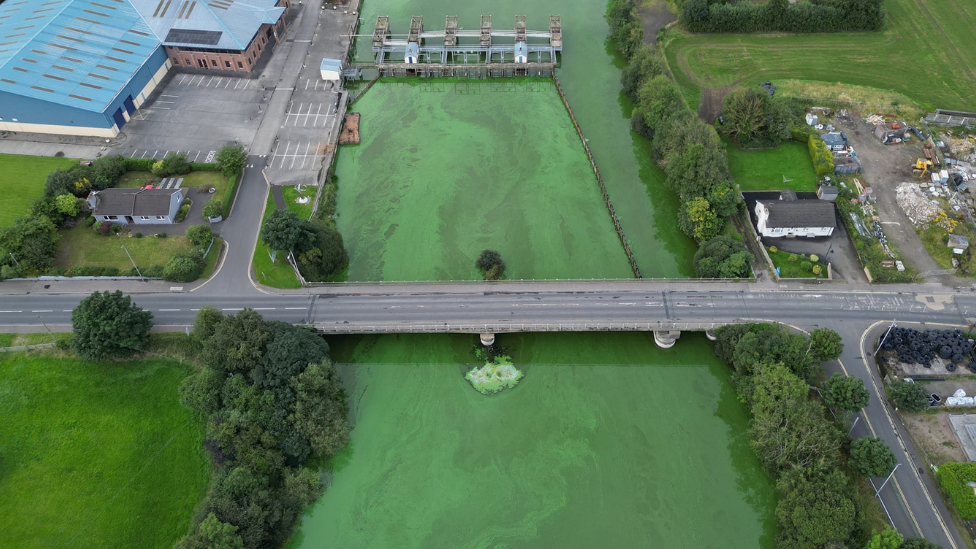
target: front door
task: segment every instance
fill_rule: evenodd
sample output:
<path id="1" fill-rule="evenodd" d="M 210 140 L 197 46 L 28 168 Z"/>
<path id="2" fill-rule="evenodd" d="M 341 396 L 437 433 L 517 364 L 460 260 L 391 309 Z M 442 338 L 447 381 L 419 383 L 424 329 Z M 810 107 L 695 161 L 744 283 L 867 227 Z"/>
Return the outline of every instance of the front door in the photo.
<path id="1" fill-rule="evenodd" d="M 133 218 L 130 216 L 125 216 L 125 220 L 127 224 L 133 224 Z"/>
<path id="2" fill-rule="evenodd" d="M 198 67 L 201 68 L 208 68 L 207 63 L 205 59 L 197 59 Z"/>
<path id="3" fill-rule="evenodd" d="M 126 121 L 123 115 L 122 109 L 120 108 L 113 113 L 113 118 L 119 130 L 125 125 Z"/>

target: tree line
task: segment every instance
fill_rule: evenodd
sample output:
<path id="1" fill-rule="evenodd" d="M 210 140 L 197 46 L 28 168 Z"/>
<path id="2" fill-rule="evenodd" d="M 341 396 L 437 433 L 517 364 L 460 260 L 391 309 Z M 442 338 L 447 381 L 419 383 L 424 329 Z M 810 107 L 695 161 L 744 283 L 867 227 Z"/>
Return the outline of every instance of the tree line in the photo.
<path id="1" fill-rule="evenodd" d="M 622 75 L 623 90 L 635 103 L 631 123 L 633 130 L 652 141 L 652 158 L 665 171 L 665 185 L 679 196 L 681 204 L 677 213 L 678 228 L 701 245 L 718 236 L 729 219 L 739 211 L 742 201 L 732 178 L 723 144 L 714 128 L 704 123 L 688 109 L 660 51 L 650 45 L 641 45 L 642 33 L 635 30 L 642 28 L 637 13 L 638 2 L 634 0 L 613 0 L 608 8 L 607 16 L 612 38 L 629 62 Z M 749 276 L 751 256 L 743 263 L 737 260 L 726 264 L 722 276 L 741 277 Z"/>
<path id="2" fill-rule="evenodd" d="M 750 2 L 734 2 L 727 0 L 686 0 L 681 7 L 680 20 L 689 31 L 703 33 L 748 33 L 777 31 L 799 33 L 818 33 L 860 31 L 878 31 L 883 29 L 885 22 L 885 12 L 882 0 L 812 0 L 790 4 L 788 0 L 771 0 L 763 5 Z"/>
<path id="3" fill-rule="evenodd" d="M 753 446 L 764 468 L 775 482 L 779 498 L 775 513 L 780 529 L 776 547 L 783 549 L 823 549 L 861 547 L 895 549 L 934 549 L 938 547 L 923 540 L 903 540 L 896 531 L 866 532 L 864 512 L 856 488 L 863 477 L 886 477 L 896 465 L 896 457 L 881 439 L 866 437 L 850 441 L 846 423 L 850 416 L 868 404 L 870 395 L 861 379 L 835 374 L 820 385 L 822 362 L 838 358 L 843 350 L 840 335 L 826 328 L 813 331 L 809 337 L 773 324 L 742 324 L 723 327 L 716 334 L 715 354 L 731 366 L 731 381 L 751 414 L 749 435 Z"/>

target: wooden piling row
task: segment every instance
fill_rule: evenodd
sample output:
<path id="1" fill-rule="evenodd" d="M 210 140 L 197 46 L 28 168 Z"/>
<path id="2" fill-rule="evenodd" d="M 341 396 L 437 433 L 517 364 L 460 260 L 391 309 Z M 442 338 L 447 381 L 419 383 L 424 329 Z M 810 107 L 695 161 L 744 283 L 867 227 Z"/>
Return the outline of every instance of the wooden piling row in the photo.
<path id="1" fill-rule="evenodd" d="M 553 80 L 557 90 L 569 114 L 593 169 L 607 207 L 614 224 L 616 231 L 628 258 L 635 276 L 638 280 L 642 278 L 639 268 L 625 236 L 606 187 L 596 163 L 581 128 L 576 119 L 572 109 L 562 89 L 557 76 L 553 72 Z"/>
<path id="2" fill-rule="evenodd" d="M 376 83 L 380 76 L 378 76 L 369 81 L 349 102 L 346 107 L 350 106 L 358 100 L 362 96 Z"/>

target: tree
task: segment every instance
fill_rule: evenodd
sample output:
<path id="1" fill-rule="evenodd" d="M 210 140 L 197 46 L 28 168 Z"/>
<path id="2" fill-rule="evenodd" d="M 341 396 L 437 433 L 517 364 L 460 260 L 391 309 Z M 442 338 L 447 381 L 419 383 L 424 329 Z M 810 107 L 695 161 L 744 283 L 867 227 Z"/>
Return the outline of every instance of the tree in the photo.
<path id="1" fill-rule="evenodd" d="M 120 177 L 126 172 L 125 163 L 125 159 L 120 155 L 104 156 L 94 161 L 93 172 L 92 187 L 97 190 L 102 190 L 113 186 Z"/>
<path id="2" fill-rule="evenodd" d="M 348 263 L 348 254 L 345 249 L 341 234 L 335 229 L 320 222 L 311 223 L 315 234 L 313 247 L 307 251 L 298 256 L 299 267 L 306 279 L 313 281 L 323 281 L 345 267 Z"/>
<path id="3" fill-rule="evenodd" d="M 896 465 L 897 459 L 887 445 L 879 438 L 866 437 L 855 440 L 851 445 L 849 462 L 852 468 L 864 476 L 873 476 L 880 477 L 888 475 Z"/>
<path id="4" fill-rule="evenodd" d="M 216 199 L 212 199 L 205 204 L 202 212 L 205 217 L 209 219 L 214 218 L 221 217 L 223 213 L 223 209 L 222 202 Z"/>
<path id="5" fill-rule="evenodd" d="M 224 383 L 227 378 L 225 374 L 208 367 L 203 367 L 196 373 L 186 378 L 180 386 L 180 394 L 181 402 L 184 406 L 205 414 L 212 414 L 218 411 L 221 405 L 221 394 Z"/>
<path id="6" fill-rule="evenodd" d="M 290 382 L 296 396 L 296 401 L 291 418 L 299 432 L 308 440 L 315 455 L 328 457 L 333 455 L 345 446 L 348 441 L 350 427 L 346 419 L 347 411 L 344 392 L 330 360 L 326 359 L 318 363 L 310 365 Z"/>
<path id="7" fill-rule="evenodd" d="M 53 198 L 65 194 L 73 194 L 74 186 L 73 184 L 76 179 L 75 175 L 70 171 L 59 168 L 49 174 L 46 178 L 44 196 Z"/>
<path id="8" fill-rule="evenodd" d="M 892 383 L 889 387 L 891 396 L 897 407 L 909 412 L 919 412 L 928 408 L 928 403 L 929 397 L 925 393 L 923 388 L 917 383 L 902 380 Z"/>
<path id="9" fill-rule="evenodd" d="M 784 395 L 775 400 L 772 405 L 758 409 L 753 415 L 753 423 L 751 429 L 753 444 L 758 456 L 772 476 L 785 471 L 796 468 L 809 468 L 832 464 L 838 455 L 840 443 L 837 431 L 823 416 L 823 407 L 819 403 L 806 398 L 798 399 Z"/>
<path id="10" fill-rule="evenodd" d="M 48 217 L 34 215 L 17 218 L 12 225 L 0 230 L 0 264 L 17 264 L 20 272 L 27 276 L 34 276 L 42 273 L 53 264 L 57 241 L 59 237 L 56 227 Z"/>
<path id="11" fill-rule="evenodd" d="M 659 74 L 641 84 L 637 94 L 637 100 L 633 115 L 641 117 L 645 126 L 649 131 L 643 133 L 645 137 L 652 138 L 656 129 L 675 111 L 681 109 L 683 105 L 681 93 L 674 81 L 665 74 Z"/>
<path id="12" fill-rule="evenodd" d="M 190 227 L 186 230 L 185 237 L 191 241 L 195 245 L 209 245 L 209 244 L 213 238 L 213 231 L 207 224 L 198 224 Z"/>
<path id="13" fill-rule="evenodd" d="M 661 74 L 665 74 L 667 70 L 661 55 L 654 47 L 645 44 L 639 47 L 622 73 L 623 92 L 636 102 L 638 98 L 638 91 L 643 83 Z"/>
<path id="14" fill-rule="evenodd" d="M 741 278 L 748 277 L 751 273 L 751 263 L 754 258 L 746 249 L 742 242 L 729 236 L 717 236 L 703 243 L 694 256 L 693 264 L 697 274 L 702 278 Z"/>
<path id="15" fill-rule="evenodd" d="M 788 107 L 783 101 L 773 99 L 763 90 L 755 87 L 732 91 L 723 101 L 723 115 L 726 123 L 721 126 L 721 131 L 741 144 L 757 144 L 769 147 L 776 146 L 784 140 L 789 138 L 790 118 Z"/>
<path id="16" fill-rule="evenodd" d="M 908 538 L 902 543 L 898 549 L 943 549 L 939 546 L 922 538 Z"/>
<path id="17" fill-rule="evenodd" d="M 781 532 L 776 544 L 779 549 L 828 549 L 844 547 L 857 525 L 857 512 L 846 476 L 835 468 L 826 472 L 814 474 L 812 478 L 794 477 L 780 483 L 780 489 L 785 493 L 776 508 L 776 515 L 781 526 Z"/>
<path id="18" fill-rule="evenodd" d="M 224 318 L 223 314 L 215 307 L 211 305 L 206 305 L 201 307 L 196 316 L 194 322 L 193 335 L 198 341 L 202 342 L 209 338 L 216 331 L 217 327 Z"/>
<path id="19" fill-rule="evenodd" d="M 224 176 L 229 177 L 243 169 L 247 159 L 247 153 L 241 145 L 229 145 L 221 148 L 214 157 L 214 161 L 217 168 Z"/>
<path id="20" fill-rule="evenodd" d="M 78 198 L 71 194 L 65 194 L 56 197 L 55 202 L 58 212 L 67 217 L 73 217 L 77 216 L 80 210 Z"/>
<path id="21" fill-rule="evenodd" d="M 294 212 L 286 209 L 281 209 L 273 212 L 264 222 L 261 233 L 263 241 L 273 250 L 291 251 L 297 254 L 301 254 L 313 247 L 316 235 L 310 223 L 297 218 Z"/>
<path id="22" fill-rule="evenodd" d="M 861 379 L 836 373 L 825 382 L 824 401 L 829 407 L 847 412 L 856 412 L 868 404 L 870 396 Z"/>
<path id="23" fill-rule="evenodd" d="M 162 177 L 166 177 L 185 174 L 191 172 L 191 167 L 186 157 L 186 153 L 169 153 L 161 160 L 153 164 L 152 169 L 153 174 Z"/>
<path id="24" fill-rule="evenodd" d="M 199 525 L 197 533 L 184 537 L 176 544 L 175 549 L 243 549 L 243 541 L 237 533 L 238 527 L 220 521 L 214 514 L 210 513 Z"/>
<path id="25" fill-rule="evenodd" d="M 817 360 L 821 362 L 838 359 L 841 355 L 844 347 L 840 335 L 828 328 L 820 328 L 810 333 L 811 344 L 810 351 Z"/>
<path id="26" fill-rule="evenodd" d="M 898 531 L 890 527 L 886 527 L 880 532 L 876 532 L 865 546 L 864 549 L 899 549 L 903 546 L 904 538 Z"/>
<path id="27" fill-rule="evenodd" d="M 485 280 L 498 280 L 504 273 L 505 269 L 505 265 L 499 252 L 486 249 L 481 252 L 475 262 L 477 268 L 482 271 Z"/>
<path id="28" fill-rule="evenodd" d="M 225 316 L 221 322 L 217 324 L 212 335 L 205 340 L 202 353 L 203 362 L 218 371 L 232 373 L 248 373 L 261 362 L 268 342 L 274 334 L 259 314 L 252 309 L 246 308 L 235 315 Z"/>
<path id="29" fill-rule="evenodd" d="M 262 362 L 251 371 L 251 378 L 258 387 L 264 389 L 289 389 L 289 383 L 292 378 L 302 372 L 311 364 L 320 361 L 329 356 L 329 347 L 321 335 L 312 330 L 283 323 L 274 323 L 274 334 L 267 346 Z M 291 404 L 291 397 L 286 401 L 278 401 L 279 405 L 286 406 Z"/>
<path id="30" fill-rule="evenodd" d="M 79 355 L 88 360 L 98 360 L 106 358 L 130 356 L 145 349 L 152 324 L 153 315 L 134 304 L 129 296 L 123 295 L 121 291 L 107 292 L 95 292 L 81 301 L 72 313 L 73 332 L 72 346 Z"/>
<path id="31" fill-rule="evenodd" d="M 722 223 L 705 197 L 696 197 L 682 203 L 678 218 L 679 228 L 689 236 L 700 242 L 710 239 L 718 235 L 722 228 Z"/>

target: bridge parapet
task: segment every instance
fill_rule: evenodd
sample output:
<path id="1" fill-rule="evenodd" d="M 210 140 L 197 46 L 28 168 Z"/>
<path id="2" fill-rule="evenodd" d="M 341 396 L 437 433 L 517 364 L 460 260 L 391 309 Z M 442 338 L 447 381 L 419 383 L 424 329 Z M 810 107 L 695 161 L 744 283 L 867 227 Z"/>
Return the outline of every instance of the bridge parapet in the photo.
<path id="1" fill-rule="evenodd" d="M 736 323 L 740 321 L 704 322 L 659 321 L 661 322 L 582 322 L 560 323 L 490 323 L 484 324 L 412 323 L 396 324 L 392 323 L 374 324 L 345 322 L 339 323 L 313 323 L 312 327 L 324 334 L 375 334 L 420 333 L 485 334 L 514 333 L 553 332 L 640 331 L 645 332 L 671 332 L 694 331 L 709 332 L 726 325 Z"/>

